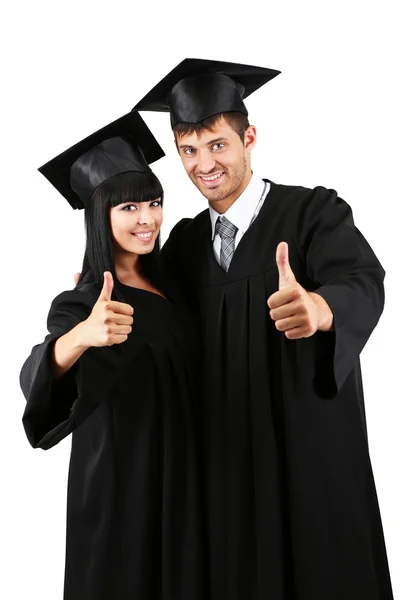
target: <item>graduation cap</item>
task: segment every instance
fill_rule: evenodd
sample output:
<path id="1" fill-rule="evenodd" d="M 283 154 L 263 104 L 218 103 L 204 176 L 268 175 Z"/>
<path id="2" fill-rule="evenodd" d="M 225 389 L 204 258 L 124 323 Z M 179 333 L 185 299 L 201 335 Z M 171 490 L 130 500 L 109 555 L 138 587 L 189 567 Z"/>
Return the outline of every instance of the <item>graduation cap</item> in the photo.
<path id="1" fill-rule="evenodd" d="M 218 61 L 186 58 L 164 78 L 135 106 L 133 110 L 170 112 L 172 127 L 179 122 L 197 123 L 211 116 L 224 112 L 239 111 L 247 116 L 248 112 L 242 100 L 280 73 L 280 71 L 261 67 Z"/>
<path id="2" fill-rule="evenodd" d="M 120 173 L 131 171 L 143 172 L 150 171 L 149 165 L 165 155 L 162 149 L 142 118 L 137 112 L 130 112 L 76 144 L 38 169 L 67 200 L 74 209 L 82 209 L 98 186 L 111 177 Z"/>

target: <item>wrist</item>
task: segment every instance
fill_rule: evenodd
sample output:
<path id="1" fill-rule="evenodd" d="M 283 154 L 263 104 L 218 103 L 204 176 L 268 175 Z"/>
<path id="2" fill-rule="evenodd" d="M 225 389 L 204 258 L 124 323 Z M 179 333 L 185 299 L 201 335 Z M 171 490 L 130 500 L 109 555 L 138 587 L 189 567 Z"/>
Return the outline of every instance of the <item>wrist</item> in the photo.
<path id="1" fill-rule="evenodd" d="M 334 330 L 333 323 L 333 313 L 331 309 L 325 299 L 317 293 L 311 292 L 309 294 L 316 305 L 318 314 L 318 330 L 325 332 Z"/>
<path id="2" fill-rule="evenodd" d="M 83 352 L 90 348 L 91 345 L 88 342 L 85 335 L 86 331 L 86 327 L 85 325 L 86 321 L 82 321 L 71 331 L 72 335 L 72 344 L 74 349 Z"/>

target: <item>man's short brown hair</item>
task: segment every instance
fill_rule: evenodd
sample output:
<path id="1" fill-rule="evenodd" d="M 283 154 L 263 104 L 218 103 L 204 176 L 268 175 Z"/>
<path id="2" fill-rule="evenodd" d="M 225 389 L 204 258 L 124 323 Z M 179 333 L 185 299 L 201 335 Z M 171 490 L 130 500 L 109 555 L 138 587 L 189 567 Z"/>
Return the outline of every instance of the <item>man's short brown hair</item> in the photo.
<path id="1" fill-rule="evenodd" d="M 223 117 L 230 126 L 239 136 L 243 144 L 245 133 L 249 125 L 248 117 L 244 114 L 240 112 L 227 112 L 214 115 L 203 120 L 198 123 L 190 123 L 180 122 L 175 124 L 173 128 L 174 134 L 177 136 L 189 135 L 193 133 L 200 135 L 204 130 L 213 131 L 216 123 Z"/>

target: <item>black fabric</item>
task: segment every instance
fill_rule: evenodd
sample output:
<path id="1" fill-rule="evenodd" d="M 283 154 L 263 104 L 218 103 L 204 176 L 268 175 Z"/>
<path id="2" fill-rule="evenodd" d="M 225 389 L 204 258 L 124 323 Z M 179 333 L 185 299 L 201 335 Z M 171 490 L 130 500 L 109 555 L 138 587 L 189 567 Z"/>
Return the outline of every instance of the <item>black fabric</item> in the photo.
<path id="1" fill-rule="evenodd" d="M 142 118 L 136 111 L 132 111 L 102 128 L 63 152 L 39 168 L 39 172 L 59 191 L 74 209 L 83 209 L 86 202 L 98 185 L 113 175 L 131 170 L 141 172 L 146 170 L 146 163 L 151 164 L 165 155 L 162 149 Z M 110 144 L 100 146 L 106 149 L 106 153 L 93 150 L 98 146 L 111 139 L 119 138 L 117 151 L 109 148 Z M 71 169 L 75 162 L 75 171 L 71 182 Z M 81 159 L 85 154 L 87 159 L 86 163 Z M 130 151 L 125 145 L 131 146 Z"/>
<path id="2" fill-rule="evenodd" d="M 51 354 L 54 341 L 88 316 L 100 292 L 100 287 L 87 285 L 61 294 L 53 301 L 48 318 L 49 334 L 44 342 L 34 347 L 21 372 L 21 386 L 27 401 L 23 422 L 30 443 L 36 448 L 50 448 L 72 432 L 72 445 L 68 485 L 66 566 L 64 600 L 127 600 L 132 598 L 174 600 L 203 599 L 201 536 L 193 414 L 195 409 L 196 367 L 196 344 L 192 326 L 182 309 L 163 297 L 143 290 L 122 286 L 125 299 L 135 308 L 135 323 L 126 343 L 104 348 L 89 348 L 64 377 L 54 383 L 51 373 Z"/>
<path id="3" fill-rule="evenodd" d="M 198 298 L 197 308 L 201 323 L 204 363 L 203 400 L 200 405 L 203 486 L 206 496 L 208 551 L 210 572 L 211 600 L 379 600 L 393 600 L 381 522 L 369 456 L 359 355 L 377 323 L 384 305 L 384 270 L 360 231 L 355 227 L 349 205 L 332 190 L 284 186 L 271 182 L 271 189 L 260 212 L 236 248 L 227 274 L 216 262 L 213 252 L 208 208 L 194 219 L 184 219 L 174 228 L 162 251 L 164 267 L 174 285 L 186 292 L 190 300 Z M 289 244 L 290 264 L 298 281 L 307 291 L 314 291 L 326 299 L 334 314 L 335 330 L 299 340 L 289 340 L 274 327 L 266 300 L 278 290 L 278 272 L 275 260 L 276 248 L 281 240 Z"/>
<path id="4" fill-rule="evenodd" d="M 277 70 L 249 65 L 219 61 L 190 58 L 186 58 L 180 63 L 165 77 L 140 101 L 135 106 L 133 110 L 170 112 L 171 124 L 172 128 L 177 122 L 184 122 L 197 123 L 213 115 L 224 112 L 237 111 L 247 115 L 247 110 L 243 102 L 244 99 L 279 74 Z"/>
<path id="5" fill-rule="evenodd" d="M 71 167 L 70 176 L 70 183 L 73 190 L 85 204 L 98 186 L 111 177 L 118 174 L 128 172 L 142 172 L 150 171 L 149 167 L 139 147 L 133 145 L 125 140 L 121 137 L 115 137 L 106 140 L 95 146 L 81 156 L 75 161 Z"/>
<path id="6" fill-rule="evenodd" d="M 247 115 L 248 113 L 241 96 L 244 90 L 244 86 L 240 86 L 234 82 L 231 78 L 223 74 L 211 74 L 189 77 L 178 82 L 172 89 L 169 98 L 169 102 L 171 109 L 171 122 L 172 126 L 178 122 L 185 122 L 196 123 L 215 114 L 230 111 L 240 112 Z"/>

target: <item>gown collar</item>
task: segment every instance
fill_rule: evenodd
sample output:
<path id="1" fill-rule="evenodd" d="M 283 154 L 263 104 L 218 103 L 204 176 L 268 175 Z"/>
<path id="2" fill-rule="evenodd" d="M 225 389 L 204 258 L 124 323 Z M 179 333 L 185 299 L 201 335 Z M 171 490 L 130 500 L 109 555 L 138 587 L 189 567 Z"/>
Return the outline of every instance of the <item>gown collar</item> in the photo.
<path id="1" fill-rule="evenodd" d="M 222 214 L 244 234 L 247 230 L 252 220 L 264 188 L 264 181 L 258 176 L 253 174 L 249 183 L 243 192 L 226 212 Z M 209 205 L 209 210 L 211 226 L 211 239 L 214 240 L 215 234 L 215 227 L 218 217 L 222 215 L 210 206 Z"/>

